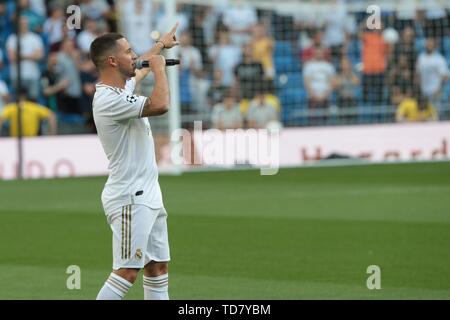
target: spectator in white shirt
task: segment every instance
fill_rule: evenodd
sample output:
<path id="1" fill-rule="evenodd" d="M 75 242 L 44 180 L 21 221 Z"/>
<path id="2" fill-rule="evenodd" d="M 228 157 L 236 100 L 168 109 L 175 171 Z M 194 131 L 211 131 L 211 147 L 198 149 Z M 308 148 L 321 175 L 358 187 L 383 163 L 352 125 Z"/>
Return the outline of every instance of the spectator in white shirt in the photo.
<path id="1" fill-rule="evenodd" d="M 445 83 L 449 78 L 449 69 L 445 59 L 436 49 L 436 44 L 434 39 L 431 38 L 426 41 L 426 52 L 420 54 L 417 63 L 416 71 L 417 71 L 420 81 L 421 93 L 430 100 L 430 101 L 439 111 L 442 95 L 442 89 Z"/>
<path id="2" fill-rule="evenodd" d="M 234 45 L 242 46 L 244 44 L 248 43 L 251 39 L 250 33 L 257 22 L 257 13 L 255 8 L 251 5 L 243 1 L 239 1 L 236 3 L 231 5 L 224 11 L 223 16 L 223 23 L 230 31 L 231 36 L 231 40 Z"/>
<path id="3" fill-rule="evenodd" d="M 19 29 L 21 49 L 21 74 L 22 86 L 26 88 L 28 97 L 33 100 L 37 100 L 39 95 L 41 73 L 39 67 L 39 61 L 44 57 L 44 46 L 42 40 L 39 35 L 29 31 L 28 26 L 28 20 L 21 16 Z M 7 40 L 6 45 L 8 52 L 8 56 L 10 63 L 11 79 L 15 84 L 17 77 L 16 59 L 17 53 L 16 51 L 17 47 L 17 34 L 11 34 Z"/>
<path id="4" fill-rule="evenodd" d="M 150 35 L 153 29 L 153 9 L 154 5 L 150 1 L 138 0 L 129 0 L 124 4 L 121 20 L 123 24 L 123 32 L 135 52 L 140 55 L 150 50 L 154 42 L 151 38 Z"/>
<path id="5" fill-rule="evenodd" d="M 229 35 L 227 31 L 219 31 L 219 39 L 218 43 L 213 46 L 209 48 L 208 55 L 210 60 L 214 66 L 214 70 L 218 69 L 221 70 L 223 75 L 222 80 L 222 85 L 227 86 L 232 86 L 234 83 L 234 70 L 235 68 L 241 60 L 241 50 L 239 46 L 233 45 L 230 41 Z"/>
<path id="6" fill-rule="evenodd" d="M 64 37 L 63 29 L 65 22 L 65 18 L 63 9 L 59 6 L 55 6 L 50 9 L 51 13 L 49 18 L 47 18 L 43 26 L 43 30 L 48 36 L 48 42 L 50 46 L 54 45 L 56 43 L 61 42 Z"/>
<path id="7" fill-rule="evenodd" d="M 347 45 L 350 34 L 355 32 L 356 24 L 347 13 L 347 8 L 343 0 L 335 0 L 331 5 L 329 13 L 326 17 L 325 22 L 324 45 L 330 48 L 331 51 L 332 61 L 335 66 L 338 66 L 343 56 L 346 45 Z"/>
<path id="8" fill-rule="evenodd" d="M 60 94 L 60 104 L 59 109 L 62 113 L 71 114 L 80 114 L 84 112 L 81 102 L 82 93 L 82 89 L 79 66 L 80 66 L 80 54 L 75 48 L 73 41 L 69 39 L 65 39 L 62 43 L 61 48 L 57 56 L 58 62 L 57 67 L 60 73 L 61 79 L 68 84 Z"/>
<path id="9" fill-rule="evenodd" d="M 217 8 L 217 4 L 218 3 L 214 2 L 214 7 L 212 6 L 206 6 L 204 15 L 205 15 L 202 22 L 203 32 L 205 36 L 205 42 L 207 46 L 211 46 L 215 44 L 215 39 L 216 27 L 218 23 L 221 16 L 221 12 L 219 8 Z"/>
<path id="10" fill-rule="evenodd" d="M 189 73 L 188 85 L 192 96 L 192 106 L 195 110 L 200 111 L 206 108 L 207 102 L 207 92 L 209 88 L 209 82 L 206 78 L 206 75 L 203 69 L 203 64 L 200 50 L 192 45 L 192 37 L 190 33 L 186 31 L 187 32 L 182 33 L 179 41 L 180 43 L 178 54 L 180 59 L 182 60 L 181 69 Z"/>
<path id="11" fill-rule="evenodd" d="M 110 10 L 110 6 L 106 0 L 82 0 L 82 2 L 80 6 L 81 12 L 83 17 L 87 17 L 91 19 L 96 20 L 103 18 L 107 18 Z"/>
<path id="12" fill-rule="evenodd" d="M 316 48 L 314 59 L 310 61 L 305 65 L 304 72 L 305 87 L 307 88 L 308 96 L 309 108 L 325 108 L 329 106 L 329 99 L 332 93 L 334 84 L 336 71 L 333 65 L 329 62 L 325 60 L 323 48 Z"/>
<path id="13" fill-rule="evenodd" d="M 178 36 L 185 31 L 187 31 L 189 27 L 189 19 L 188 15 L 184 11 L 183 4 L 177 2 L 176 8 L 176 12 L 175 19 L 178 23 L 178 27 L 176 33 L 177 37 Z M 166 10 L 156 16 L 156 30 L 162 34 L 171 28 L 171 20 L 170 20 Z"/>

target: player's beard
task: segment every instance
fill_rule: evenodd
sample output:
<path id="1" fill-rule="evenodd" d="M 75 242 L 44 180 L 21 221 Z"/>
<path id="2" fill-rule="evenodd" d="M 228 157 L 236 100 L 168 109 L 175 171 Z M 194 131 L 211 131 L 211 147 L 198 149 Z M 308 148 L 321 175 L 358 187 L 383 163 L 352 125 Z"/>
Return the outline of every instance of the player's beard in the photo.
<path id="1" fill-rule="evenodd" d="M 127 78 L 130 78 L 135 76 L 135 66 L 131 65 L 127 65 L 126 67 L 121 65 L 119 65 L 119 72 Z"/>

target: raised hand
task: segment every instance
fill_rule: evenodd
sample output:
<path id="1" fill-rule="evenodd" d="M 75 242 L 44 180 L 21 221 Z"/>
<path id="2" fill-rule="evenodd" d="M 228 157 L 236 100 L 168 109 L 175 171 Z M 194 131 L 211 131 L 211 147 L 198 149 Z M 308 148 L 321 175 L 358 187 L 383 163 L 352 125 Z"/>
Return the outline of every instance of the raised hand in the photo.
<path id="1" fill-rule="evenodd" d="M 176 31 L 179 25 L 178 21 L 171 30 L 167 33 L 162 36 L 158 41 L 162 42 L 165 48 L 169 49 L 179 44 L 179 43 L 176 38 Z"/>

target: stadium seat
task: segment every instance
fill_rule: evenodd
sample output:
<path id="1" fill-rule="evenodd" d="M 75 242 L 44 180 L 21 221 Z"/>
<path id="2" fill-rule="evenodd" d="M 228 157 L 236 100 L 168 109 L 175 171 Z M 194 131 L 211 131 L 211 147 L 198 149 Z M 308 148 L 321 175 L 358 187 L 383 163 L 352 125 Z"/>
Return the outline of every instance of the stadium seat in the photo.
<path id="1" fill-rule="evenodd" d="M 307 96 L 306 91 L 302 88 L 289 88 L 291 89 L 287 89 L 280 94 L 280 99 L 283 105 L 283 101 L 285 103 L 287 107 L 297 107 L 298 104 L 303 104 L 306 100 Z"/>
<path id="2" fill-rule="evenodd" d="M 277 74 L 291 72 L 296 72 L 300 71 L 299 64 L 299 60 L 294 58 L 293 56 L 274 56 L 274 63 L 275 69 Z"/>
<path id="3" fill-rule="evenodd" d="M 282 105 L 282 109 L 284 110 L 293 109 L 300 109 L 304 106 L 306 105 L 307 98 L 307 94 L 305 89 L 301 88 L 291 88 L 287 89 L 280 94 L 280 100 Z"/>
<path id="4" fill-rule="evenodd" d="M 184 69 L 180 70 L 179 78 L 180 89 L 180 103 L 183 105 L 190 105 L 192 102 L 192 96 L 189 83 L 190 73 L 189 69 Z"/>
<path id="5" fill-rule="evenodd" d="M 292 47 L 292 43 L 289 41 L 277 41 L 275 42 L 274 51 L 274 56 L 294 56 L 294 51 Z"/>
<path id="6" fill-rule="evenodd" d="M 84 124 L 85 120 L 83 116 L 82 115 L 74 114 L 65 114 L 59 113 L 57 117 L 58 117 L 58 121 L 61 123 L 72 124 Z"/>
<path id="7" fill-rule="evenodd" d="M 287 89 L 280 95 L 280 99 L 282 106 L 282 119 L 285 124 L 292 125 L 306 125 L 308 122 L 308 118 L 302 114 L 306 109 L 307 103 L 307 94 L 304 88 L 301 87 L 296 89 L 292 88 Z"/>
<path id="8" fill-rule="evenodd" d="M 58 122 L 58 134 L 62 135 L 67 134 L 81 134 L 86 133 L 86 125 L 84 117 L 80 115 L 74 114 L 63 114 L 59 113 L 57 114 Z"/>
<path id="9" fill-rule="evenodd" d="M 297 88 L 303 87 L 303 77 L 302 73 L 298 72 L 287 72 L 289 73 L 285 73 L 278 75 L 277 74 L 276 80 L 275 82 L 277 91 L 279 92 L 292 88 Z"/>

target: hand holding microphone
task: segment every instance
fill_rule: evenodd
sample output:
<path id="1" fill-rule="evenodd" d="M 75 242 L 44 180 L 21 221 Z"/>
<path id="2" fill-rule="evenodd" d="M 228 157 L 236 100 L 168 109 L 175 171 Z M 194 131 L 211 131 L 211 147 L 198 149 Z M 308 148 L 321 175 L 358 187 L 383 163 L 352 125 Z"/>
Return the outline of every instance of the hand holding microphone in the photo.
<path id="1" fill-rule="evenodd" d="M 136 69 L 148 68 L 152 68 L 151 63 L 152 65 L 151 61 L 143 60 L 137 60 L 136 63 Z M 165 59 L 165 66 L 171 66 L 178 65 L 180 64 L 180 60 L 176 59 Z"/>

